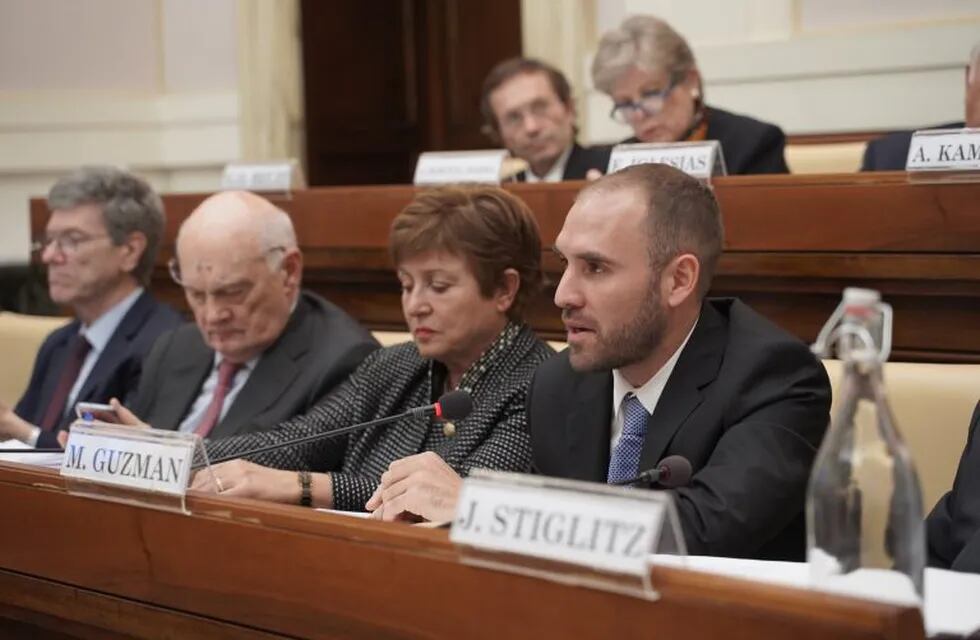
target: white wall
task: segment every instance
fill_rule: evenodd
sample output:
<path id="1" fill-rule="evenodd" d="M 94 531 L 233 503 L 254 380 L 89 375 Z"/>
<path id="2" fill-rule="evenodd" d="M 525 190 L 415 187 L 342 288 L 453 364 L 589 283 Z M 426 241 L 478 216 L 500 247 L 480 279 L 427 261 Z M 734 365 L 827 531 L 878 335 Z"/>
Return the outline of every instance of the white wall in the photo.
<path id="1" fill-rule="evenodd" d="M 595 33 L 583 40 L 581 64 L 587 78 L 596 38 L 630 14 L 647 13 L 665 18 L 690 41 L 704 78 L 708 102 L 720 107 L 750 114 L 779 124 L 789 133 L 813 133 L 910 128 L 963 119 L 963 69 L 972 46 L 980 41 L 980 2 L 969 0 L 749 0 L 601 0 L 595 4 Z M 579 88 L 583 140 L 602 141 L 622 139 L 629 131 L 608 120 L 610 100 L 587 85 Z M 592 11 L 592 1 L 581 0 L 582 11 Z M 547 32 L 540 28 L 538 33 L 547 39 Z"/>
<path id="2" fill-rule="evenodd" d="M 127 166 L 164 191 L 191 191 L 216 189 L 223 164 L 240 156 L 236 17 L 236 0 L 0 0 L 0 263 L 23 262 L 28 259 L 28 197 L 43 195 L 58 176 L 81 164 L 108 163 Z"/>

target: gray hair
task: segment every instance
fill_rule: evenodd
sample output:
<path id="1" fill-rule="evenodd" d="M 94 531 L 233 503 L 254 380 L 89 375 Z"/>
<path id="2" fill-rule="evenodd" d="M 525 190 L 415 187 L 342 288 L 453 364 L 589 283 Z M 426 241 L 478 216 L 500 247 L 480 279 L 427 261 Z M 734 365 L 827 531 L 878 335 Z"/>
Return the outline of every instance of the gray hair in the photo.
<path id="1" fill-rule="evenodd" d="M 112 241 L 117 246 L 123 244 L 131 233 L 138 232 L 146 237 L 146 247 L 131 275 L 144 287 L 149 284 L 165 225 L 165 215 L 161 199 L 146 181 L 119 168 L 108 166 L 93 166 L 81 168 L 59 179 L 50 189 L 47 199 L 49 211 L 71 209 L 79 206 L 94 205 L 101 207 L 103 220 Z"/>
<path id="2" fill-rule="evenodd" d="M 675 82 L 697 66 L 688 43 L 667 22 L 652 16 L 632 16 L 623 21 L 619 28 L 609 31 L 602 36 L 592 66 L 592 76 L 594 87 L 607 94 L 611 94 L 615 82 L 633 66 L 648 72 L 664 69 Z"/>

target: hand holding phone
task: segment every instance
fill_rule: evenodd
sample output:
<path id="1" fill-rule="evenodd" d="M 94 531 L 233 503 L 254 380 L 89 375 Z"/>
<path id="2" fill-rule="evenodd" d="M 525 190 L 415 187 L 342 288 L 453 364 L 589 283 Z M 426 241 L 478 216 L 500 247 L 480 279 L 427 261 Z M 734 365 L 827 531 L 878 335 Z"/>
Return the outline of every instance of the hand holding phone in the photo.
<path id="1" fill-rule="evenodd" d="M 84 402 L 78 402 L 75 407 L 76 415 L 80 420 L 89 421 L 98 421 L 115 424 L 120 422 L 116 411 L 111 405 L 98 403 Z"/>

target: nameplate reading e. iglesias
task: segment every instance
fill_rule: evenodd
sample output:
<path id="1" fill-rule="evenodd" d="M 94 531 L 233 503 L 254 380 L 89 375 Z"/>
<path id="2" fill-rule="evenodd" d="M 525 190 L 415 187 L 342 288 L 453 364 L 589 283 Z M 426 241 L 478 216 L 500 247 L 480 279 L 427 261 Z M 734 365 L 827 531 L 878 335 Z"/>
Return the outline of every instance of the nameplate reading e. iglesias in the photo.
<path id="1" fill-rule="evenodd" d="M 628 496 L 578 492 L 547 487 L 533 487 L 498 484 L 482 479 L 467 479 L 464 483 L 451 533 L 452 541 L 485 550 L 521 554 L 621 573 L 641 575 L 647 570 L 646 558 L 654 549 L 664 518 L 663 506 L 656 502 Z"/>

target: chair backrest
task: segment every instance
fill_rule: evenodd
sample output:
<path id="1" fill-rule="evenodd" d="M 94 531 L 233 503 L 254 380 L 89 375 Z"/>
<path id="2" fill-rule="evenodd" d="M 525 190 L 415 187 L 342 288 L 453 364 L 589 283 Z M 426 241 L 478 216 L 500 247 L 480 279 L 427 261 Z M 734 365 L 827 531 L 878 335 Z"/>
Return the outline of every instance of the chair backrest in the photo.
<path id="1" fill-rule="evenodd" d="M 924 507 L 927 513 L 943 494 L 951 488 L 956 469 L 966 442 L 970 418 L 980 396 L 980 365 L 890 362 L 885 364 L 884 377 L 889 401 L 899 432 L 908 446 L 917 469 L 922 487 Z M 832 417 L 837 409 L 837 396 L 842 374 L 842 363 L 828 359 L 825 363 L 835 394 Z"/>
<path id="2" fill-rule="evenodd" d="M 859 171 L 867 142 L 840 142 L 838 143 L 803 144 L 788 144 L 785 149 L 785 155 L 787 163 L 792 173 L 797 174 L 840 173 L 849 173 Z"/>
<path id="3" fill-rule="evenodd" d="M 48 334 L 67 323 L 70 318 L 60 317 L 32 316 L 3 311 L 0 315 L 0 355 L 3 359 L 3 366 L 0 370 L 0 400 L 12 407 L 19 399 L 27 387 L 37 353 L 43 341 Z"/>

